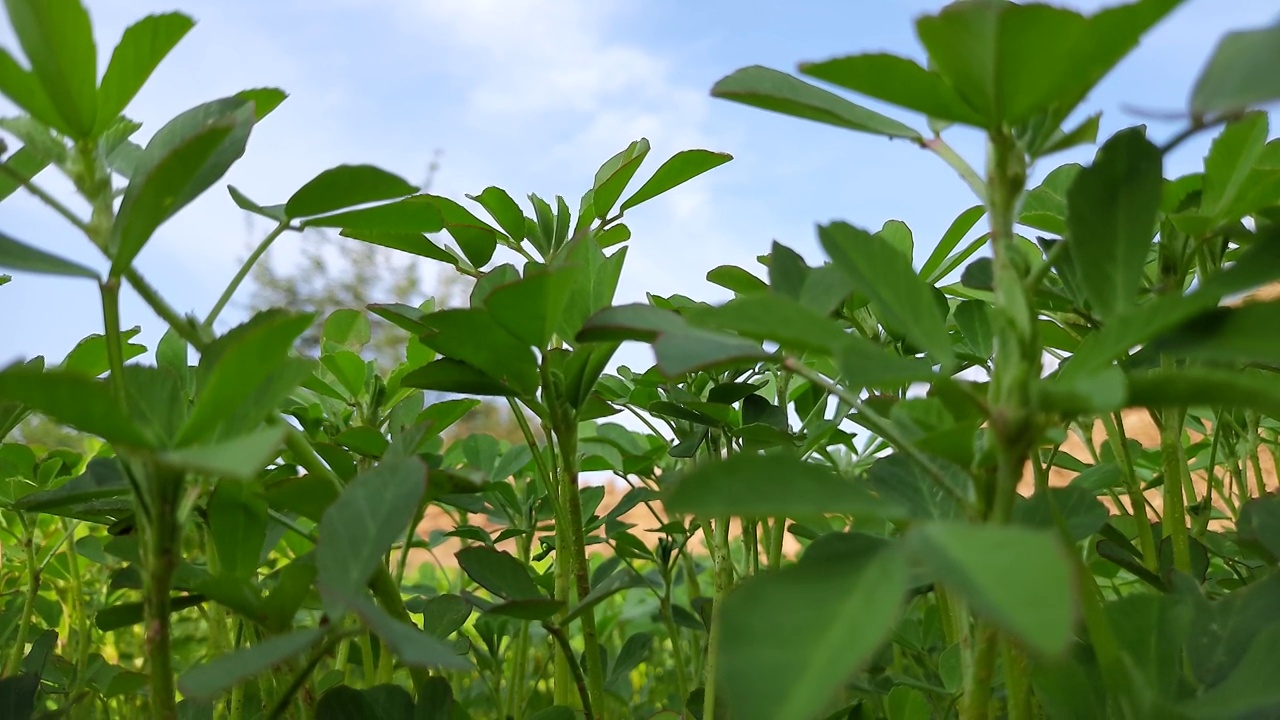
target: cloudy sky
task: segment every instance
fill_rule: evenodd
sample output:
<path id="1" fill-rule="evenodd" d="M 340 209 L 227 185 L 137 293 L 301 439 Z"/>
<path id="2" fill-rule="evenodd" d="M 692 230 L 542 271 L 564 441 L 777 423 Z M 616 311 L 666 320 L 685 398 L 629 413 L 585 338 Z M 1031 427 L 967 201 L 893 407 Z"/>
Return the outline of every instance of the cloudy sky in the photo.
<path id="1" fill-rule="evenodd" d="M 653 146 L 648 172 L 677 150 L 695 147 L 731 152 L 735 161 L 627 215 L 634 235 L 618 301 L 641 300 L 647 291 L 718 301 L 727 294 L 704 280 L 707 270 L 726 262 L 751 267 L 775 238 L 820 263 L 814 223 L 842 219 L 875 229 L 888 219 L 905 220 L 915 232 L 917 260 L 921 262 L 954 216 L 974 202 L 963 183 L 935 158 L 911 146 L 770 114 L 708 97 L 714 81 L 740 67 L 757 63 L 791 71 L 799 61 L 885 50 L 922 58 L 912 32 L 912 18 L 942 7 L 941 0 L 810 0 L 806 2 L 623 0 L 88 0 L 104 61 L 126 25 L 148 13 L 180 9 L 199 21 L 127 111 L 144 124 L 141 140 L 182 109 L 250 87 L 279 86 L 292 96 L 256 130 L 244 158 L 220 184 L 163 227 L 138 260 L 143 273 L 180 310 L 206 314 L 251 244 L 268 228 L 248 222 L 224 191 L 230 182 L 261 203 L 281 202 L 314 174 L 339 163 L 372 163 L 420 182 L 436 149 L 443 151 L 434 191 L 457 198 L 496 184 L 515 196 L 564 194 L 574 209 L 601 161 L 643 135 Z M 1141 112 L 1167 113 L 1182 108 L 1198 71 L 1223 32 L 1271 23 L 1278 12 L 1274 0 L 1187 0 L 1084 104 L 1088 111 L 1103 110 L 1103 133 L 1146 121 L 1157 139 L 1177 133 L 1178 123 L 1141 116 Z M 89 282 L 22 274 L 0 292 L 0 363 L 41 353 L 57 363 L 82 335 L 101 331 L 96 288 Z M 100 268 L 98 252 L 52 213 L 21 191 L 0 205 L 0 231 Z M 123 304 L 124 326 L 143 325 L 145 343 L 152 346 L 164 328 L 132 294 Z M 1186 144 L 1165 166 L 1170 176 L 1199 168 L 1209 139 Z M 950 130 L 952 143 L 980 167 L 982 146 L 975 136 Z M 61 197 L 68 189 L 52 172 L 38 180 Z M 1090 149 L 1052 157 L 1049 162 L 1089 161 Z M 1077 0 L 1063 4 L 1090 12 L 1110 2 Z M 7 25 L 0 29 L 0 45 L 17 48 Z M 296 238 L 281 244 L 282 259 L 296 252 Z M 232 308 L 221 327 L 244 318 L 243 310 Z M 921 118 L 902 117 L 923 129 Z"/>

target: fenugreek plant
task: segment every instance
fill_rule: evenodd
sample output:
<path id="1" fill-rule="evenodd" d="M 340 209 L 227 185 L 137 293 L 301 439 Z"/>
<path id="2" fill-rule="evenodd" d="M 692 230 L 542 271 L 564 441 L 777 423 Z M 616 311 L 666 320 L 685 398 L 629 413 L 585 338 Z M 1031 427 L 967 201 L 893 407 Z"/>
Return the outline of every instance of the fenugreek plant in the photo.
<path id="1" fill-rule="evenodd" d="M 1027 178 L 1056 152 L 1097 142 L 1098 115 L 1080 115 L 1086 96 L 1180 1 L 1144 0 L 1092 14 L 998 0 L 962 0 L 916 22 L 927 64 L 879 53 L 801 64 L 799 74 L 900 108 L 903 120 L 872 111 L 793 75 L 754 66 L 717 82 L 714 96 L 911 145 L 937 155 L 976 195 L 918 266 L 909 225 L 891 218 L 874 233 L 837 220 L 816 228 L 828 261 L 815 266 L 781 243 L 759 258 L 762 272 L 724 265 L 706 275 L 735 298 L 717 306 L 681 294 L 616 305 L 633 208 L 730 160 L 711 150 L 679 151 L 630 191 L 650 144 L 640 139 L 604 163 L 573 210 L 563 197 L 518 202 L 498 187 L 450 200 L 369 164 L 332 167 L 270 206 L 229 187 L 230 201 L 274 225 L 204 317 L 178 314 L 133 265 L 158 227 L 222 178 L 284 92 L 256 89 L 190 109 L 136 144 L 140 126 L 121 114 L 157 65 L 194 24 L 182 14 L 150 16 L 127 29 L 101 76 L 89 17 L 78 0 L 6 0 L 24 60 L 0 56 L 0 90 L 22 113 L 0 121 L 16 146 L 0 163 L 0 198 L 28 191 L 85 235 L 110 266 L 101 272 L 0 233 L 0 267 L 19 273 L 0 293 L 16 298 L 24 272 L 98 283 L 102 327 L 55 365 L 39 357 L 0 370 L 0 708 L 4 718 L 582 718 L 1247 718 L 1280 713 L 1280 688 L 1270 676 L 1280 657 L 1280 500 L 1272 493 L 1280 413 L 1280 303 L 1247 294 L 1280 279 L 1280 148 L 1260 107 L 1280 98 L 1271 64 L 1280 56 L 1280 25 L 1224 37 L 1192 90 L 1181 128 L 1166 138 L 1132 126 L 1103 141 L 1090 164 L 1053 167 L 1034 188 Z M 272 308 L 220 334 L 215 324 L 256 262 L 281 235 L 313 228 L 440 262 L 474 283 L 467 308 L 378 304 L 315 315 Z M 522 442 L 446 433 L 485 397 L 509 405 Z M 154 350 L 119 315 L 122 288 L 135 290 L 168 327 Z M 1166 154 L 1197 133 L 1217 132 L 1201 172 L 1165 179 Z M 393 367 L 373 361 L 369 312 L 405 333 L 405 358 Z M 972 165 L 941 137 L 956 124 L 987 135 L 986 161 Z M 21 433 L 33 412 L 78 433 L 72 448 Z M 47 168 L 62 173 L 91 211 L 83 218 L 38 177 Z M 614 367 L 614 352 L 628 340 L 652 345 L 653 368 Z M 299 338 L 319 327 L 316 357 L 298 354 Z M 581 483 L 583 473 L 604 473 L 619 492 Z"/>

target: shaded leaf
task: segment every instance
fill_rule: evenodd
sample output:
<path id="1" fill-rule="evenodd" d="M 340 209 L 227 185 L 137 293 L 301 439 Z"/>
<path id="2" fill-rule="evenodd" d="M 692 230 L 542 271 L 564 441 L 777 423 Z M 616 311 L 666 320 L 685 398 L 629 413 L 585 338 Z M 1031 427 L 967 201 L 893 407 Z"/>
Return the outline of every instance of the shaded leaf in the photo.
<path id="1" fill-rule="evenodd" d="M 783 455 L 748 455 L 740 454 L 721 461 L 701 463 L 669 482 L 663 505 L 673 512 L 707 516 L 727 515 L 757 517 L 791 516 L 830 513 L 850 514 L 859 517 L 888 518 L 902 517 L 903 509 L 878 497 L 865 487 L 846 480 L 830 468 Z"/>
<path id="2" fill-rule="evenodd" d="M 425 468 L 417 458 L 389 457 L 374 467 L 357 475 L 323 514 L 318 530 L 319 542 L 316 548 L 317 580 L 322 590 L 344 597 L 355 596 L 364 588 L 374 570 L 396 540 L 402 538 L 406 528 L 414 518 L 425 490 Z M 332 604 L 327 603 L 327 608 L 336 609 Z"/>
<path id="3" fill-rule="evenodd" d="M 725 599 L 721 629 L 723 646 L 720 651 L 724 688 L 733 717 L 740 720 L 770 720 L 813 717 L 822 710 L 845 681 L 890 637 L 906 590 L 906 564 L 900 553 L 884 550 L 869 561 L 839 566 L 836 571 L 831 564 L 802 565 L 748 579 Z"/>
<path id="4" fill-rule="evenodd" d="M 1071 637 L 1075 614 L 1070 565 L 1053 533 L 1014 526 L 976 525 L 959 522 L 936 521 L 913 529 L 911 540 L 915 555 L 930 568 L 938 580 L 964 596 L 975 610 L 1038 652 L 1051 655 L 1065 650 Z"/>
<path id="5" fill-rule="evenodd" d="M 271 637 L 231 653 L 194 666 L 179 678 L 178 685 L 183 695 L 190 698 L 211 700 L 216 698 L 232 687 L 298 656 L 316 644 L 325 634 L 324 629 L 312 628 Z"/>

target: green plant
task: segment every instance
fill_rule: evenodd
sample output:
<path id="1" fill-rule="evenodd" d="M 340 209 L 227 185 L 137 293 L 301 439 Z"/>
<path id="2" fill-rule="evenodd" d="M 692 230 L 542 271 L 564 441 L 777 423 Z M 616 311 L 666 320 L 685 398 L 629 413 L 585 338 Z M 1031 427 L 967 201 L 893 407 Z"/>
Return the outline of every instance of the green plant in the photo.
<path id="1" fill-rule="evenodd" d="M 296 718 L 597 718 L 1266 717 L 1276 712 L 1278 504 L 1268 475 L 1279 431 L 1277 302 L 1222 303 L 1280 278 L 1280 148 L 1257 106 L 1280 98 L 1271 76 L 1252 71 L 1280 48 L 1276 27 L 1225 37 L 1193 90 L 1184 130 L 1159 146 L 1138 126 L 1113 134 L 1088 166 L 1062 165 L 1027 189 L 1031 164 L 1096 139 L 1098 116 L 1065 126 L 1092 88 L 1178 0 L 1142 0 L 1087 17 L 1048 6 L 961 0 L 916 23 L 929 64 L 871 54 L 801 65 L 800 73 L 926 116 L 930 135 L 782 72 L 752 66 L 724 78 L 715 96 L 921 146 L 961 175 L 976 194 L 917 271 L 910 227 L 892 219 L 874 233 L 837 221 L 817 228 L 828 262 L 815 267 L 780 243 L 760 258 L 763 273 L 722 265 L 707 277 L 736 296 L 720 306 L 677 295 L 614 305 L 633 208 L 730 160 L 706 149 L 678 152 L 629 193 L 650 144 L 640 139 L 603 164 L 577 206 L 529 195 L 527 210 L 496 186 L 457 202 L 368 164 L 327 169 L 276 205 L 261 205 L 229 187 L 233 202 L 274 225 L 205 318 L 177 314 L 132 265 L 158 226 L 221 179 L 284 92 L 255 89 L 183 112 L 140 146 L 123 111 L 154 68 L 193 25 L 182 14 L 151 16 L 129 27 L 100 79 L 90 22 L 79 0 L 7 0 L 8 16 L 30 68 L 0 57 L 0 90 L 26 114 L 0 123 L 22 146 L 0 163 L 0 197 L 29 191 L 81 231 L 111 262 L 107 275 L 0 234 L 0 268 L 97 281 L 104 327 L 52 367 L 41 357 L 0 370 L 0 705 L 10 717 Z M 221 335 L 213 325 L 257 260 L 282 234 L 312 228 L 439 262 L 472 282 L 466 308 L 385 303 L 313 314 L 266 308 Z M 170 327 L 155 349 L 141 347 L 119 318 L 119 291 L 129 284 Z M 482 401 L 506 402 L 520 428 L 518 441 L 450 430 Z M 1193 134 L 1220 127 L 1201 173 L 1165 180 L 1163 156 Z M 981 173 L 940 138 L 953 123 L 982 129 L 990 142 Z M 403 358 L 372 362 L 369 311 L 404 333 Z M 74 449 L 15 432 L 33 412 L 83 434 Z M 63 173 L 92 210 L 84 219 L 33 179 L 48 165 Z M 610 367 L 624 341 L 652 345 L 654 368 Z M 608 473 L 622 492 L 581 483 L 584 472 Z M 1136 441 L 1145 413 L 1156 443 Z M 427 516 L 449 528 L 419 534 Z M 989 231 L 965 240 L 985 216 Z"/>

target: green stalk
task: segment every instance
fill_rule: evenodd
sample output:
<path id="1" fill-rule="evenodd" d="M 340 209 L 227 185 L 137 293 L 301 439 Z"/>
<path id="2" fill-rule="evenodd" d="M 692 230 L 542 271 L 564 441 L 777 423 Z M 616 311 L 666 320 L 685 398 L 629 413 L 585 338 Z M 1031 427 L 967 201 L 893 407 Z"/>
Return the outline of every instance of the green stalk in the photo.
<path id="1" fill-rule="evenodd" d="M 689 696 L 688 681 L 688 671 L 683 652 L 680 632 L 674 621 L 671 599 L 671 586 L 672 578 L 670 573 L 668 573 L 660 606 L 663 621 L 671 642 L 673 650 L 673 656 L 676 667 L 676 681 L 679 695 L 682 701 Z"/>
<path id="2" fill-rule="evenodd" d="M 1113 454 L 1120 465 L 1133 513 L 1138 533 L 1139 546 L 1143 555 L 1144 564 L 1148 569 L 1155 570 L 1159 565 L 1159 556 L 1147 510 L 1147 503 L 1128 448 L 1122 414 L 1116 413 L 1113 419 L 1105 414 L 1101 417 Z"/>
<path id="3" fill-rule="evenodd" d="M 567 511 L 567 516 L 573 578 L 576 586 L 577 599 L 580 603 L 591 591 L 588 561 L 586 557 L 577 463 L 577 422 L 575 417 L 567 417 L 560 422 L 555 434 L 560 446 L 561 484 L 560 493 Z M 598 642 L 594 608 L 589 608 L 580 616 L 586 663 L 588 689 L 594 705 L 604 711 L 604 678 Z"/>
<path id="4" fill-rule="evenodd" d="M 1031 720 L 1033 716 L 1032 699 L 1030 681 L 1029 661 L 1025 653 L 1006 638 L 1002 641 L 1003 662 L 1005 670 L 1007 702 L 1007 716 L 1009 720 Z"/>
<path id="5" fill-rule="evenodd" d="M 177 567 L 180 531 L 176 521 L 177 502 L 181 481 L 181 475 L 161 472 L 156 468 L 148 468 L 148 475 L 152 515 L 142 527 L 146 544 L 144 583 L 145 648 L 150 672 L 150 692 L 153 720 L 177 720 L 176 690 L 172 659 L 170 616 L 171 610 L 170 597 L 173 575 Z"/>
<path id="6" fill-rule="evenodd" d="M 27 566 L 27 583 L 17 633 L 3 672 L 4 677 L 12 677 L 19 672 L 25 651 L 26 640 L 34 610 L 34 602 L 39 592 L 41 581 L 41 574 L 35 550 L 34 539 L 35 527 L 27 521 L 25 514 L 19 514 L 18 517 L 24 531 L 22 546 Z"/>
<path id="7" fill-rule="evenodd" d="M 77 523 L 69 519 L 63 518 L 62 523 L 68 536 L 67 549 L 73 612 L 77 624 L 74 648 L 74 668 L 73 681 L 70 694 L 74 695 L 82 686 L 91 646 L 92 624 L 86 612 L 84 587 L 78 552 L 76 548 L 74 535 Z"/>
<path id="8" fill-rule="evenodd" d="M 1036 421 L 1031 396 L 1032 387 L 1041 375 L 1040 347 L 1035 334 L 1035 313 L 1029 297 L 1026 274 L 1019 257 L 1014 230 L 1017 209 L 1026 181 L 1026 158 L 1008 130 L 991 132 L 985 198 L 989 217 L 993 255 L 994 298 L 998 321 L 988 400 L 991 437 L 997 453 L 997 468 L 992 484 L 984 493 L 987 503 L 983 512 L 989 523 L 1006 523 L 1010 518 L 1018 484 L 1036 438 Z M 972 666 L 966 672 L 967 685 L 961 720 L 987 720 L 1000 641 L 998 630 L 983 620 L 978 624 L 977 647 Z M 1019 664 L 1007 669 L 1007 685 L 1023 685 L 1026 668 Z"/>
<path id="9" fill-rule="evenodd" d="M 203 326 L 207 329 L 211 329 L 216 319 L 228 303 L 251 269 L 277 238 L 289 228 L 289 220 L 284 220 L 277 225 L 255 248 L 239 269 L 218 300 L 204 321 Z"/>
<path id="10" fill-rule="evenodd" d="M 1164 499 L 1163 516 L 1163 527 L 1172 545 L 1174 568 L 1180 572 L 1189 573 L 1191 568 L 1189 544 L 1183 483 L 1183 476 L 1187 470 L 1182 447 L 1182 435 L 1185 413 L 1184 409 L 1169 409 L 1161 413 L 1160 420 L 1161 449 L 1164 477 L 1163 495 Z"/>
<path id="11" fill-rule="evenodd" d="M 986 184 L 974 169 L 940 137 L 935 137 L 921 142 L 922 147 L 931 151 L 957 172 L 979 199 L 985 203 L 988 190 Z"/>
<path id="12" fill-rule="evenodd" d="M 707 645 L 706 661 L 704 667 L 704 693 L 703 720 L 714 720 L 715 716 L 717 689 L 718 656 L 721 639 L 721 618 L 723 602 L 732 587 L 734 573 L 732 559 L 729 553 L 729 517 L 715 518 L 714 527 L 710 526 L 710 519 L 703 529 L 712 553 L 715 570 L 715 578 L 711 625 Z"/>
<path id="13" fill-rule="evenodd" d="M 768 538 L 769 545 L 767 562 L 770 569 L 777 569 L 781 567 L 783 547 L 785 536 L 786 526 L 785 528 L 786 520 L 784 517 L 778 517 L 773 519 L 770 532 Z"/>

